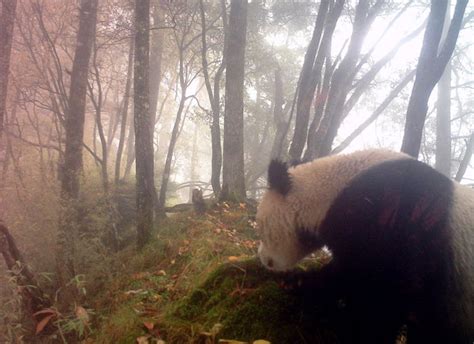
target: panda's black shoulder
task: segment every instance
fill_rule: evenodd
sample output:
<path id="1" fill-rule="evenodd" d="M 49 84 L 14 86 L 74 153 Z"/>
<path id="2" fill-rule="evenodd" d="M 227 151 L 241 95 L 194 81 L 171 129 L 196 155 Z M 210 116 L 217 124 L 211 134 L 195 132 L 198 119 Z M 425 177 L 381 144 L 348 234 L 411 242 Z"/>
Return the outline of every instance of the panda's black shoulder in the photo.
<path id="1" fill-rule="evenodd" d="M 440 237 L 450 236 L 445 231 L 453 196 L 453 182 L 448 178 L 427 165 L 414 159 L 407 158 L 383 161 L 357 174 L 335 198 L 326 215 L 321 227 L 323 235 L 329 234 L 329 240 L 339 247 L 342 243 L 362 239 L 360 245 L 369 249 L 371 243 L 380 247 L 382 243 L 380 238 L 387 241 L 388 246 L 401 236 L 414 237 L 430 232 Z"/>

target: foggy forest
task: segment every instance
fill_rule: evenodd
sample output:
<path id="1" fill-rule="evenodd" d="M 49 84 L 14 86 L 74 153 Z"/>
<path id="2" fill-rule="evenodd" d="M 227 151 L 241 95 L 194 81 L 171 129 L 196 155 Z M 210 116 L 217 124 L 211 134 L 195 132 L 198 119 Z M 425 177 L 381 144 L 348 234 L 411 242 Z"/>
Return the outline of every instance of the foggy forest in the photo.
<path id="1" fill-rule="evenodd" d="M 333 258 L 327 248 L 311 253 L 293 273 L 269 272 L 256 257 L 260 240 L 256 215 L 259 202 L 268 189 L 267 170 L 272 159 L 293 164 L 377 147 L 404 153 L 429 165 L 454 182 L 474 188 L 474 75 L 474 5 L 464 0 L 0 0 L 0 343 L 255 343 L 343 343 L 353 315 L 339 302 L 319 302 L 300 292 L 299 274 L 322 267 Z M 411 343 L 405 322 L 397 329 L 397 343 Z M 469 252 L 474 251 L 471 227 Z"/>

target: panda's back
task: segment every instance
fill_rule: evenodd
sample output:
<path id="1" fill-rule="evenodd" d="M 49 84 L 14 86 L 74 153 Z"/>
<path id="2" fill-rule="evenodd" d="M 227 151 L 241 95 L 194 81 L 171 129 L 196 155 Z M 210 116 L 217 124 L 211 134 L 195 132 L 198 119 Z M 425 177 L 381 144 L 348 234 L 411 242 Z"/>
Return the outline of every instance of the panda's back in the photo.
<path id="1" fill-rule="evenodd" d="M 374 164 L 354 177 L 335 198 L 328 210 L 319 230 L 322 237 L 334 254 L 350 270 L 362 279 L 381 282 L 388 288 L 399 293 L 400 303 L 414 304 L 427 295 L 437 295 L 439 308 L 433 310 L 440 315 L 439 321 L 469 332 L 468 337 L 473 336 L 474 316 L 473 292 L 474 280 L 473 227 L 474 221 L 474 192 L 452 181 L 429 166 L 413 159 L 396 158 Z"/>

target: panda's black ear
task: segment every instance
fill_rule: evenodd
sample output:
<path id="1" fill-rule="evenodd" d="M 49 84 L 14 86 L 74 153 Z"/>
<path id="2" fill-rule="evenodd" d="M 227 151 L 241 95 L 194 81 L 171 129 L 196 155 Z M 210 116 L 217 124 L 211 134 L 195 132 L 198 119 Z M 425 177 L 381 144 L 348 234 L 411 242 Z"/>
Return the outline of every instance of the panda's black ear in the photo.
<path id="1" fill-rule="evenodd" d="M 270 189 L 274 190 L 278 192 L 284 196 L 290 191 L 292 185 L 290 175 L 288 171 L 288 167 L 286 163 L 279 160 L 271 160 L 268 171 L 268 181 Z"/>

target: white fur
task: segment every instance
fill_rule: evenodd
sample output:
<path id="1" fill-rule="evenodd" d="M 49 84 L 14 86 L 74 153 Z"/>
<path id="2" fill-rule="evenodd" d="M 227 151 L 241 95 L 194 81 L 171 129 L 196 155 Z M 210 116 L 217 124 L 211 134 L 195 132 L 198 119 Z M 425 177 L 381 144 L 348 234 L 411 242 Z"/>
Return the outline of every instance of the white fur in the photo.
<path id="1" fill-rule="evenodd" d="M 292 268 L 300 259 L 309 254 L 299 243 L 296 233 L 296 228 L 304 228 L 308 230 L 317 230 L 335 198 L 350 181 L 361 172 L 383 161 L 411 158 L 407 155 L 386 150 L 366 150 L 344 155 L 338 155 L 321 158 L 305 164 L 299 165 L 289 170 L 292 181 L 292 188 L 286 197 L 273 190 L 268 190 L 264 196 L 258 208 L 257 215 L 257 229 L 262 240 L 259 250 L 259 255 L 263 264 L 269 268 L 276 270 L 286 270 Z M 269 266 L 268 261 L 271 261 L 273 266 Z"/>

